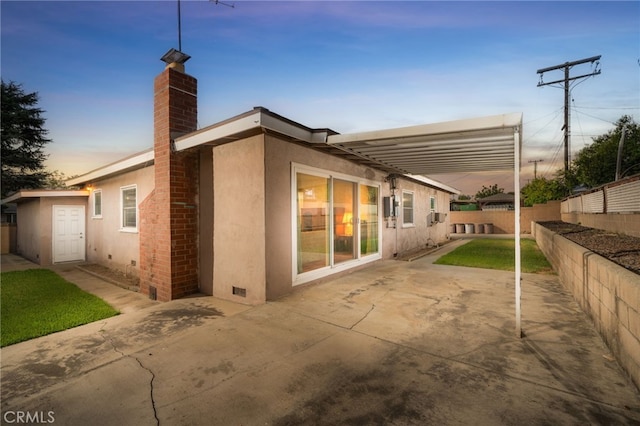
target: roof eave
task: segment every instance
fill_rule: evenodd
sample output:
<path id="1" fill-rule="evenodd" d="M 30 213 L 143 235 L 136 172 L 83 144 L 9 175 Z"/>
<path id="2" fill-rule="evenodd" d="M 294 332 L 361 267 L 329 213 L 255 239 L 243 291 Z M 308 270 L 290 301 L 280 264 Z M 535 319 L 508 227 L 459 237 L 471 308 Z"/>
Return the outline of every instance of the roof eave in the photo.
<path id="1" fill-rule="evenodd" d="M 88 197 L 91 192 L 87 190 L 21 190 L 0 201 L 0 204 L 16 203 L 28 199 L 56 197 Z"/>
<path id="2" fill-rule="evenodd" d="M 69 186 L 74 186 L 83 184 L 112 176 L 145 167 L 153 164 L 154 158 L 154 154 L 153 150 L 149 150 L 133 155 L 116 162 L 107 165 L 84 174 L 67 180 L 66 183 Z"/>

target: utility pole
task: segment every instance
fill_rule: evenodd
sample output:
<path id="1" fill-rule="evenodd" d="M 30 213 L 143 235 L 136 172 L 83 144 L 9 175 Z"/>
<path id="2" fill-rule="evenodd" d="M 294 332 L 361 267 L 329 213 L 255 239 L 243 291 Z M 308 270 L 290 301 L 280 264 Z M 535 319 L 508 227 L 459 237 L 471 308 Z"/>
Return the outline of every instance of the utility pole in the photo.
<path id="1" fill-rule="evenodd" d="M 564 83 L 564 125 L 562 129 L 564 132 L 564 167 L 565 173 L 569 168 L 569 157 L 570 135 L 570 113 L 569 109 L 570 89 L 570 81 L 588 77 L 600 74 L 599 64 L 600 55 L 571 62 L 570 62 L 537 70 L 537 73 L 540 74 L 540 80 L 537 86 L 539 87 L 553 84 Z M 595 63 L 595 71 L 590 73 L 574 77 L 570 77 L 569 71 L 573 66 L 586 63 Z M 549 71 L 558 70 L 564 68 L 564 78 L 562 79 L 546 83 L 543 80 L 543 74 Z"/>
<path id="2" fill-rule="evenodd" d="M 534 163 L 534 179 L 537 179 L 537 164 L 538 162 L 542 162 L 545 160 L 540 159 L 538 160 L 531 160 L 527 161 L 530 163 Z"/>

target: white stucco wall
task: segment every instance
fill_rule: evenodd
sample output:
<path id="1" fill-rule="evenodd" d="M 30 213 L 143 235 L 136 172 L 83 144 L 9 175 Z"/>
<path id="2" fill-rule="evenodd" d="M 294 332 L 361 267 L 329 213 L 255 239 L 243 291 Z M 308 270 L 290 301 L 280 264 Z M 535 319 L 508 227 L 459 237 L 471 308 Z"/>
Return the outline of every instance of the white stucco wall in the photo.
<path id="1" fill-rule="evenodd" d="M 383 258 L 390 258 L 405 252 L 440 244 L 447 240 L 449 235 L 449 194 L 404 178 L 398 178 L 395 191 L 395 195 L 399 201 L 399 215 L 395 222 L 395 228 L 392 227 L 394 221 L 388 220 L 383 232 L 384 240 L 384 246 Z M 403 225 L 403 211 L 402 198 L 403 190 L 413 192 L 413 225 Z M 442 223 L 433 223 L 428 227 L 427 218 L 430 212 L 430 199 L 433 195 L 436 199 L 436 207 L 435 212 L 446 214 L 446 221 Z M 385 189 L 390 192 L 388 183 Z"/>
<path id="2" fill-rule="evenodd" d="M 17 253 L 23 257 L 36 263 L 40 264 L 41 231 L 40 198 L 35 199 L 22 202 L 18 204 L 17 211 L 17 225 L 18 229 L 17 236 Z"/>
<path id="3" fill-rule="evenodd" d="M 265 303 L 266 297 L 265 272 L 265 218 L 264 149 L 263 136 L 260 135 L 213 148 L 213 193 L 215 197 L 213 215 L 214 224 L 213 231 L 213 276 L 214 282 L 212 295 L 249 304 Z M 244 290 L 244 294 L 234 294 L 233 288 Z"/>
<path id="4" fill-rule="evenodd" d="M 139 261 L 139 234 L 135 232 L 124 232 L 121 228 L 121 187 L 136 185 L 137 189 L 137 201 L 138 205 L 150 194 L 154 187 L 153 165 L 114 177 L 89 183 L 92 189 L 87 208 L 87 240 L 86 255 L 89 262 L 100 264 L 129 274 L 138 275 Z M 98 189 L 102 194 L 102 217 L 94 217 L 93 212 L 94 196 Z"/>

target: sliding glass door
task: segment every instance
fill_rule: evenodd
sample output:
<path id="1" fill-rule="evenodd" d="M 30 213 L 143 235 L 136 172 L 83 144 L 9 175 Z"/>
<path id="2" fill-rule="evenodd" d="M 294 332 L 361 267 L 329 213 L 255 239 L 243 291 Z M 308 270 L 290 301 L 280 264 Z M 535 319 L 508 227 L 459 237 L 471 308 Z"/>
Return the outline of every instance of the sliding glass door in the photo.
<path id="1" fill-rule="evenodd" d="M 293 174 L 295 193 L 294 209 L 295 213 L 294 240 L 295 275 L 294 282 L 300 276 L 315 277 L 330 273 L 331 268 L 348 267 L 349 263 L 368 258 L 380 257 L 379 244 L 380 225 L 379 220 L 379 186 L 362 182 L 344 175 L 333 176 L 320 170 L 308 169 L 301 170 L 295 170 Z"/>

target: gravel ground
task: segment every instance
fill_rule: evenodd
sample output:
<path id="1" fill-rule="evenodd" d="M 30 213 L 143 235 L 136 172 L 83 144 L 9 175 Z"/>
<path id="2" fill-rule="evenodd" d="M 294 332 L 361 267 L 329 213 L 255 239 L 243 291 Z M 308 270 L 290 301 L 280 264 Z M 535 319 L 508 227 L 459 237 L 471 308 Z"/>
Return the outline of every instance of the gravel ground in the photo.
<path id="1" fill-rule="evenodd" d="M 541 225 L 570 240 L 616 263 L 637 274 L 640 274 L 640 238 L 606 231 L 558 221 L 552 221 L 548 222 L 540 222 Z"/>

